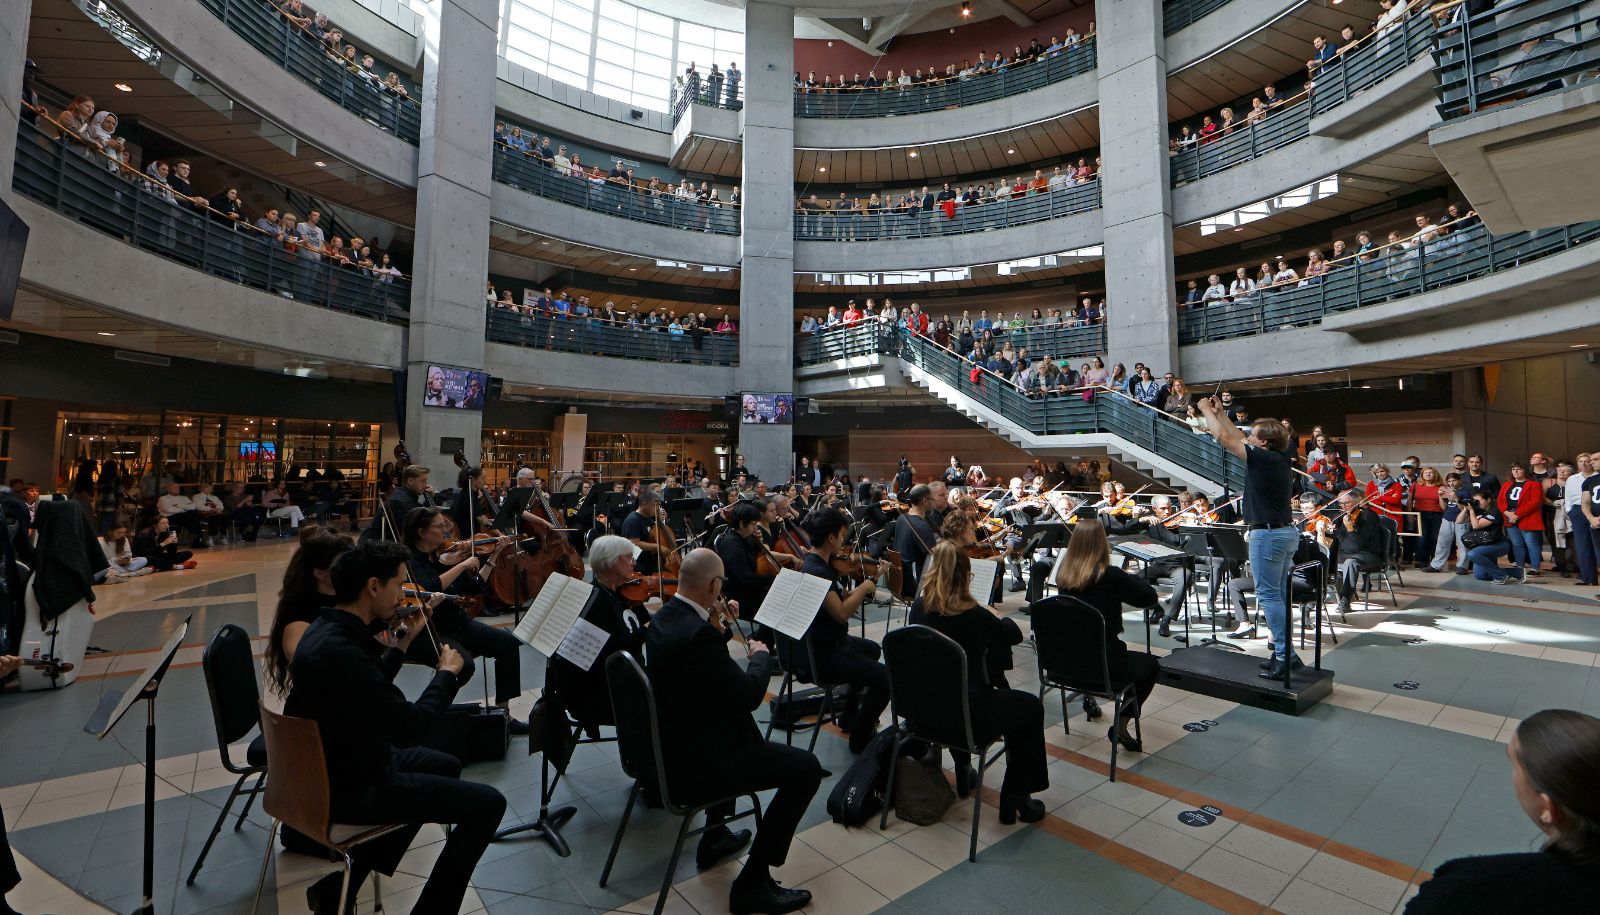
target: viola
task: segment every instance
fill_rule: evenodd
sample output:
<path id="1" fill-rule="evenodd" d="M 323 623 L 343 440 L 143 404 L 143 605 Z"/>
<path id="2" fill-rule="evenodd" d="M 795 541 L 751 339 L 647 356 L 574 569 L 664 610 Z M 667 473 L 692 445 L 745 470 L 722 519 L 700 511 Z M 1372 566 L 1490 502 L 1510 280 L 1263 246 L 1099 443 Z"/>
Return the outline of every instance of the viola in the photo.
<path id="1" fill-rule="evenodd" d="M 881 572 L 882 560 L 872 558 L 860 550 L 837 554 L 830 559 L 830 565 L 835 573 L 853 578 L 876 578 Z"/>

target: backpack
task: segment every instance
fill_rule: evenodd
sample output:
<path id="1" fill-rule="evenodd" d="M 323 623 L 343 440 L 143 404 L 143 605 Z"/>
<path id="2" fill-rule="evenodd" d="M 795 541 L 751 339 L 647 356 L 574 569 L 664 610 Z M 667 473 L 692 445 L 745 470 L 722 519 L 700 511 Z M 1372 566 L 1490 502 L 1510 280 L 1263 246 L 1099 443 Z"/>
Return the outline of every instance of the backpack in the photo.
<path id="1" fill-rule="evenodd" d="M 895 729 L 888 728 L 879 732 L 835 785 L 826 802 L 827 811 L 835 822 L 848 827 L 862 825 L 882 809 L 891 756 L 894 747 Z"/>

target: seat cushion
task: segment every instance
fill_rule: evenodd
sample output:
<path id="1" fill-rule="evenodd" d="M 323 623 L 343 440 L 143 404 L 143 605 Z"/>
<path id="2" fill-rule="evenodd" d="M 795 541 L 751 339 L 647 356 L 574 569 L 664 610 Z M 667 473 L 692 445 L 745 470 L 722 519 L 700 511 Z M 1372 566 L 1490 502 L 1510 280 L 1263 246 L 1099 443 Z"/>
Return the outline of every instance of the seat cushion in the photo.
<path id="1" fill-rule="evenodd" d="M 251 741 L 246 751 L 246 763 L 252 767 L 263 767 L 267 765 L 267 753 L 264 735 L 258 733 Z"/>

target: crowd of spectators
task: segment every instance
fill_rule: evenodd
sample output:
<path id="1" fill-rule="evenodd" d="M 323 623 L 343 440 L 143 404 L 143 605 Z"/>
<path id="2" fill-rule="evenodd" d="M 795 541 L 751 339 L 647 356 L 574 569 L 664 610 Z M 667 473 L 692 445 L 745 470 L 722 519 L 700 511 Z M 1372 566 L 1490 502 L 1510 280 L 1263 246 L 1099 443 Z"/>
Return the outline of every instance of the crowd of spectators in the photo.
<path id="1" fill-rule="evenodd" d="M 798 329 L 801 335 L 854 326 L 863 322 L 875 322 L 882 326 L 902 327 L 912 333 L 931 336 L 941 346 L 949 348 L 954 344 L 962 352 L 971 351 L 972 342 L 987 335 L 1025 339 L 1029 333 L 1102 324 L 1105 319 L 1106 301 L 1084 297 L 1076 306 L 1048 309 L 1034 308 L 1026 317 L 1019 310 L 1009 319 L 999 310 L 993 318 L 983 309 L 976 319 L 966 309 L 957 320 L 945 313 L 935 320 L 915 301 L 903 310 L 895 307 L 892 298 L 885 296 L 880 306 L 874 298 L 866 298 L 863 306 L 851 297 L 843 308 L 831 306 L 820 316 L 804 312 L 800 317 Z"/>
<path id="2" fill-rule="evenodd" d="M 976 181 L 966 186 L 945 181 L 937 191 L 926 185 L 915 191 L 872 193 L 866 197 L 853 197 L 841 190 L 833 199 L 813 193 L 796 197 L 795 208 L 802 235 L 827 234 L 847 239 L 852 237 L 861 227 L 823 221 L 829 217 L 843 216 L 920 218 L 953 220 L 961 213 L 975 208 L 1024 200 L 1092 183 L 1100 177 L 1102 159 L 1080 157 L 1075 164 L 1057 165 L 1047 174 L 1043 168 L 1036 169 L 1032 176 L 1019 175 L 1013 180 Z M 887 234 L 916 234 L 914 225 L 885 221 L 883 228 Z"/>
<path id="3" fill-rule="evenodd" d="M 342 29 L 330 22 L 326 14 L 313 9 L 299 0 L 266 0 L 267 4 L 292 26 L 300 39 L 313 44 L 333 62 L 343 67 L 381 98 L 404 102 L 412 102 L 409 90 L 394 69 L 381 75 L 372 53 L 365 53 L 347 41 Z"/>
<path id="4" fill-rule="evenodd" d="M 675 117 L 679 117 L 689 104 L 695 103 L 737 110 L 741 107 L 740 86 L 743 75 L 736 62 L 731 61 L 724 72 L 713 62 L 709 72 L 703 77 L 692 60 L 685 69 L 674 81 L 672 105 Z"/>
<path id="5" fill-rule="evenodd" d="M 1382 277 L 1399 283 L 1416 273 L 1419 258 L 1445 255 L 1455 251 L 1482 222 L 1473 209 L 1450 203 L 1441 219 L 1425 212 L 1414 214 L 1414 232 L 1389 231 L 1385 241 L 1378 244 L 1372 231 L 1358 231 L 1353 248 L 1342 239 L 1335 240 L 1326 256 L 1320 247 L 1308 250 L 1304 270 L 1297 272 L 1284 254 L 1260 263 L 1258 270 L 1239 265 L 1226 282 L 1221 273 L 1209 274 L 1203 285 L 1198 279 L 1190 279 L 1178 298 L 1179 309 L 1196 309 L 1233 303 L 1250 304 L 1266 294 L 1317 285 L 1344 268 L 1357 267 L 1380 273 Z"/>
<path id="6" fill-rule="evenodd" d="M 836 78 L 825 72 L 819 82 L 815 71 L 808 71 L 803 79 L 798 70 L 794 74 L 794 92 L 800 96 L 910 90 L 916 87 L 937 85 L 982 78 L 1014 71 L 1047 60 L 1076 53 L 1095 37 L 1095 24 L 1091 22 L 1088 32 L 1081 36 L 1069 27 L 1063 37 L 1052 35 L 1048 44 L 1043 44 L 1035 37 L 1026 48 L 1017 45 L 1008 57 L 1002 49 L 995 49 L 992 55 L 979 51 L 975 62 L 969 57 L 960 64 L 950 63 L 941 68 L 931 65 L 925 71 L 919 67 L 908 73 L 903 67 L 896 74 L 891 68 L 881 79 L 873 68 L 863 77 L 859 71 L 847 77 L 841 72 Z"/>
<path id="7" fill-rule="evenodd" d="M 1344 24 L 1337 38 L 1331 39 L 1319 34 L 1313 37 L 1306 65 L 1306 76 L 1297 95 L 1285 96 L 1276 85 L 1265 85 L 1259 95 L 1251 97 L 1246 110 L 1243 101 L 1220 108 L 1215 115 L 1204 114 L 1198 128 L 1184 123 L 1170 139 L 1168 152 L 1174 156 L 1216 143 L 1234 134 L 1254 129 L 1265 124 L 1276 110 L 1303 102 L 1313 94 L 1317 80 L 1341 64 L 1346 55 L 1372 40 L 1378 42 L 1382 55 L 1393 40 L 1390 36 L 1412 10 L 1425 5 L 1425 0 L 1378 0 L 1384 11 L 1376 22 L 1359 36 L 1355 24 Z"/>
<path id="8" fill-rule="evenodd" d="M 524 324 L 532 326 L 537 319 L 548 323 L 552 329 L 545 342 L 547 348 L 553 348 L 562 335 L 554 332 L 554 328 L 565 327 L 571 333 L 561 349 L 594 353 L 598 355 L 626 355 L 639 353 L 639 338 L 627 339 L 629 353 L 620 352 L 615 335 L 604 333 L 606 329 L 623 330 L 638 334 L 660 334 L 665 341 L 681 341 L 703 349 L 705 339 L 712 336 L 733 337 L 738 333 L 737 323 L 725 314 L 712 318 L 703 312 L 649 309 L 642 313 L 636 303 L 622 310 L 611 299 L 598 307 L 592 306 L 589 296 L 565 290 L 558 293 L 547 287 L 535 296 L 525 290 L 523 302 L 516 301 L 510 288 L 498 291 L 492 281 L 486 283 L 485 299 L 487 307 L 518 316 Z M 661 358 L 682 362 L 693 354 L 668 349 L 662 351 Z"/>

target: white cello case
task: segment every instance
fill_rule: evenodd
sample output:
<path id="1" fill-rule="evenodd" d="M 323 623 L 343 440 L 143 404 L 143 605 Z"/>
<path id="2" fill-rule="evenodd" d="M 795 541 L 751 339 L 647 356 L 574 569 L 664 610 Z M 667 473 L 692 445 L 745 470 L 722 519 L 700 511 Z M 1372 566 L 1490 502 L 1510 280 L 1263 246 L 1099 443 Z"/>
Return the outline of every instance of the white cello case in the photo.
<path id="1" fill-rule="evenodd" d="M 48 629 L 41 624 L 38 602 L 33 589 L 33 580 L 31 575 L 24 589 L 24 624 L 18 653 L 25 659 L 32 657 L 47 657 L 74 665 L 72 670 L 51 678 L 45 670 L 24 665 L 18 672 L 21 690 L 41 690 L 59 688 L 73 683 L 82 671 L 85 653 L 89 644 L 95 618 L 87 601 L 80 601 L 52 620 Z"/>

